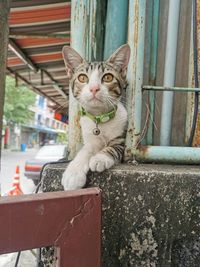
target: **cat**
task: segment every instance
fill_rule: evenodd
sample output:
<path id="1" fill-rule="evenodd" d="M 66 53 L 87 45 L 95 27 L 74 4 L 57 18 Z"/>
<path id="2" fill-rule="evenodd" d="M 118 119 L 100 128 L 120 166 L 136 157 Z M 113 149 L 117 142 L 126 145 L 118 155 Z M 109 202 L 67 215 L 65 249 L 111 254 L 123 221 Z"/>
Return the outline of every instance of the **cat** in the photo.
<path id="1" fill-rule="evenodd" d="M 72 48 L 68 46 L 63 46 L 63 56 L 66 67 L 67 75 L 70 81 L 70 88 L 74 96 L 82 107 L 80 111 L 81 115 L 80 121 L 82 132 L 83 141 L 84 145 L 73 160 L 69 164 L 62 177 L 62 184 L 65 190 L 73 190 L 82 188 L 86 182 L 86 176 L 89 170 L 94 171 L 101 172 L 113 166 L 114 164 L 122 161 L 124 150 L 124 139 L 125 129 L 127 125 L 127 114 L 126 110 L 120 101 L 123 91 L 127 84 L 126 77 L 126 72 L 130 55 L 130 47 L 127 43 L 113 53 L 107 61 L 101 62 L 94 62 L 90 63 L 86 61 Z"/>

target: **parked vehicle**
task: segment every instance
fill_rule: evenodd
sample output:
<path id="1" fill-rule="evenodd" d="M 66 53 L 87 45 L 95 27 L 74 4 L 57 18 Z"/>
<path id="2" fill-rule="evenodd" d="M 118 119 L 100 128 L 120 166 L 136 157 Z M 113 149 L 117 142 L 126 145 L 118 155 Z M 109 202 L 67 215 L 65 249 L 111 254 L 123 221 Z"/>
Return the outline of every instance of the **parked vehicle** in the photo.
<path id="1" fill-rule="evenodd" d="M 67 159 L 68 153 L 66 145 L 46 145 L 42 147 L 41 147 L 34 159 L 26 161 L 25 166 L 25 170 L 24 174 L 27 178 L 32 179 L 35 185 L 37 185 L 39 181 L 40 177 L 40 172 L 44 164 L 48 163 L 49 162 L 53 162 L 61 160 Z"/>

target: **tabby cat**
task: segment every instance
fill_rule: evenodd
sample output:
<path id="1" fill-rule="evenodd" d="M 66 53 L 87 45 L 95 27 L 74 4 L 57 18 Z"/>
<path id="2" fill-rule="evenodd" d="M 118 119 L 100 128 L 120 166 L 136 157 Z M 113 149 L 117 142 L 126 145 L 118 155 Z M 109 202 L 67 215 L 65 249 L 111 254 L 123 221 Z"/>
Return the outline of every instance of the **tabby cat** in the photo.
<path id="1" fill-rule="evenodd" d="M 94 62 L 90 63 L 86 61 L 73 49 L 67 46 L 63 47 L 63 55 L 67 71 L 68 78 L 70 79 L 70 87 L 74 96 L 80 104 L 81 108 L 81 117 L 80 121 L 84 146 L 70 163 L 64 173 L 62 179 L 62 184 L 65 190 L 70 190 L 82 188 L 86 182 L 86 176 L 89 170 L 94 171 L 101 172 L 111 167 L 122 160 L 124 149 L 124 134 L 127 122 L 127 113 L 120 100 L 123 90 L 126 86 L 126 72 L 130 54 L 130 48 L 128 44 L 125 44 L 112 54 L 108 60 L 103 62 Z"/>

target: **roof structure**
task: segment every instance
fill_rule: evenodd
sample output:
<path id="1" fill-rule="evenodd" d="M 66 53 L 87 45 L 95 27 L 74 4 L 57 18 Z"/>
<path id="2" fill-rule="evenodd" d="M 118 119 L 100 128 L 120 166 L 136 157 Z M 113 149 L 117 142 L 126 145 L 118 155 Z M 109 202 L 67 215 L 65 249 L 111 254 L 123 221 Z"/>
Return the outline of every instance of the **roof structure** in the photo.
<path id="1" fill-rule="evenodd" d="M 10 26 L 8 53 L 7 66 L 7 73 L 15 76 L 16 80 L 28 85 L 31 89 L 53 101 L 55 109 L 62 113 L 66 113 L 68 105 L 68 80 L 66 77 L 65 67 L 61 52 L 63 45 L 69 45 L 70 41 L 70 28 L 71 6 L 70 1 L 62 0 L 12 0 L 9 21 L 9 28 Z"/>

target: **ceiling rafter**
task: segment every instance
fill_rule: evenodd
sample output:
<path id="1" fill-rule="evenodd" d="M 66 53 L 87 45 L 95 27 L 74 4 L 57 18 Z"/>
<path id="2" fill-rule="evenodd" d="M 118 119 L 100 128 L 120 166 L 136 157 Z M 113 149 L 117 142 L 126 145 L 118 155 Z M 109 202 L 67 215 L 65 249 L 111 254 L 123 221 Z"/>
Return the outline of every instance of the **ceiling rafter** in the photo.
<path id="1" fill-rule="evenodd" d="M 29 68 L 35 72 L 39 71 L 38 70 L 37 66 L 33 63 L 33 62 L 21 49 L 15 42 L 13 39 L 9 38 L 9 45 L 8 43 L 9 48 L 13 51 L 15 55 L 23 61 Z"/>
<path id="2" fill-rule="evenodd" d="M 7 68 L 8 72 L 12 75 L 13 75 L 17 78 L 24 82 L 29 86 L 31 87 L 33 91 L 34 91 L 38 94 L 44 97 L 48 98 L 52 101 L 57 103 L 60 107 L 60 103 L 54 98 L 53 99 L 49 96 L 42 92 L 41 91 L 40 89 L 35 86 L 30 82 L 22 76 L 19 74 L 13 71 L 8 67 Z"/>
<path id="3" fill-rule="evenodd" d="M 27 56 L 25 54 L 17 44 L 10 38 L 9 41 L 9 47 L 17 56 L 19 58 L 32 70 L 35 72 L 38 72 L 39 69 L 37 67 L 31 59 Z M 45 73 L 49 78 L 52 82 L 51 86 L 61 95 L 63 96 L 61 97 L 67 98 L 67 96 L 63 91 L 62 86 L 60 86 L 57 82 L 50 74 L 47 70 L 45 70 L 41 69 L 41 74 Z M 32 83 L 29 82 L 29 86 L 30 84 L 35 88 L 37 88 L 33 86 Z M 26 82 L 27 84 L 27 80 L 21 76 Z M 42 76 L 44 75 L 40 75 Z"/>

